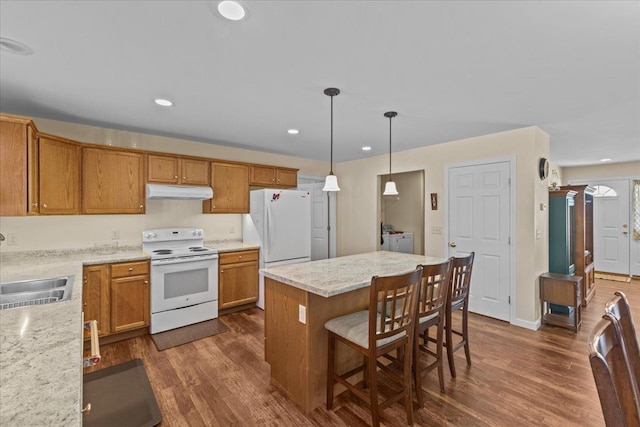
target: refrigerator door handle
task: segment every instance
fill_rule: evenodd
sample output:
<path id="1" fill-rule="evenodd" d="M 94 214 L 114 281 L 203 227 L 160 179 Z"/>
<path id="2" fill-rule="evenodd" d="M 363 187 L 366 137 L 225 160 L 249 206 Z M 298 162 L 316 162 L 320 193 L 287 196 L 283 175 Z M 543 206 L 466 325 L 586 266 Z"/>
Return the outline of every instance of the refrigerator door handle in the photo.
<path id="1" fill-rule="evenodd" d="M 270 214 L 271 208 L 271 203 L 267 203 L 266 210 L 266 245 L 266 254 L 269 254 L 271 251 L 271 237 L 273 234 L 273 221 L 271 221 L 271 212 Z"/>

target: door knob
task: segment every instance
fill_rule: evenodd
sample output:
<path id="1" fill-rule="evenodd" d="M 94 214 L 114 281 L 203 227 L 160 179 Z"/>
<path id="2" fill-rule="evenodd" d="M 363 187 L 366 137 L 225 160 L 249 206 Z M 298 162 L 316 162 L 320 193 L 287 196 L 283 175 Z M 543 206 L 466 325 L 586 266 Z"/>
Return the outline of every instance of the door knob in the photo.
<path id="1" fill-rule="evenodd" d="M 623 231 L 623 234 L 626 235 L 628 234 L 628 231 Z"/>
<path id="2" fill-rule="evenodd" d="M 450 242 L 449 245 L 451 247 L 456 247 L 456 243 L 454 242 Z"/>

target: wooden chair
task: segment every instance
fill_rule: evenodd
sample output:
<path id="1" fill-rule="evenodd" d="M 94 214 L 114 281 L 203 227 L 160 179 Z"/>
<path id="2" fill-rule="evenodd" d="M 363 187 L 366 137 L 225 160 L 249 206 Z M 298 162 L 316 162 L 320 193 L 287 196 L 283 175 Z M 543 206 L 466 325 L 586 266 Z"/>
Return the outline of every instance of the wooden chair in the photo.
<path id="1" fill-rule="evenodd" d="M 395 402 L 404 399 L 405 407 L 409 426 L 413 424 L 413 414 L 411 392 L 411 383 L 413 340 L 417 299 L 423 269 L 419 267 L 412 272 L 400 275 L 382 277 L 374 276 L 371 281 L 369 309 L 331 319 L 324 324 L 328 332 L 327 408 L 331 410 L 333 406 L 334 386 L 336 382 L 342 384 L 357 397 L 371 406 L 373 425 L 380 426 L 380 411 Z M 336 341 L 340 341 L 364 356 L 362 365 L 343 374 L 338 374 L 335 370 Z M 379 385 L 379 377 L 383 372 L 393 383 L 390 396 L 380 403 L 378 397 Z M 353 384 L 347 380 L 360 372 L 364 372 L 364 381 Z M 392 361 L 391 366 L 378 360 L 383 356 Z M 395 350 L 403 357 L 395 357 L 389 354 Z M 393 367 L 398 365 L 401 369 L 399 374 Z"/>
<path id="2" fill-rule="evenodd" d="M 444 329 L 447 297 L 448 296 L 451 277 L 450 273 L 452 258 L 443 263 L 432 265 L 423 265 L 421 287 L 418 300 L 417 317 L 414 350 L 414 372 L 418 405 L 423 406 L 421 379 L 422 373 L 431 371 L 437 367 L 441 393 L 445 393 L 443 370 L 443 355 Z M 425 354 L 433 358 L 432 362 L 423 367 L 420 366 L 421 354 Z M 430 327 L 436 327 L 436 338 L 429 337 Z M 427 346 L 430 342 L 435 343 L 434 351 Z"/>
<path id="3" fill-rule="evenodd" d="M 615 317 L 620 326 L 625 347 L 636 382 L 640 381 L 640 348 L 633 320 L 627 298 L 623 292 L 615 292 L 613 298 L 605 304 L 605 313 Z"/>
<path id="4" fill-rule="evenodd" d="M 468 366 L 471 366 L 468 332 L 468 316 L 469 294 L 474 257 L 474 252 L 472 252 L 466 257 L 452 258 L 450 291 L 448 294 L 448 301 L 446 305 L 446 319 L 445 326 L 446 336 L 444 345 L 447 349 L 447 355 L 451 376 L 455 379 L 456 373 L 454 359 L 454 352 L 463 346 L 464 348 Z M 462 331 L 454 330 L 452 323 L 452 311 L 462 309 Z M 454 333 L 463 339 L 454 345 L 453 340 Z"/>
<path id="5" fill-rule="evenodd" d="M 589 338 L 590 362 L 598 392 L 605 421 L 608 427 L 619 426 L 636 427 L 640 426 L 640 417 L 639 394 L 635 383 L 624 345 L 622 341 L 620 327 L 615 317 L 606 314 L 595 326 Z"/>

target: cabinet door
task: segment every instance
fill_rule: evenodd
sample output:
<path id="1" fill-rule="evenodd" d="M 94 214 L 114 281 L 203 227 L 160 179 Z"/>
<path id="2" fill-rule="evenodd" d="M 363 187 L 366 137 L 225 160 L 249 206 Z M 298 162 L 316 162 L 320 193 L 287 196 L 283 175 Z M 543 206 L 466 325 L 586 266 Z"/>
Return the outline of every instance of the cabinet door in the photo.
<path id="1" fill-rule="evenodd" d="M 209 177 L 209 161 L 205 160 L 189 159 L 183 158 L 181 161 L 181 179 L 179 183 L 187 185 L 200 185 L 207 186 L 210 184 Z"/>
<path id="2" fill-rule="evenodd" d="M 131 214 L 144 213 L 144 160 L 142 154 L 124 151 L 99 149 L 100 148 L 84 148 L 82 160 L 82 212 L 86 214 L 115 214 L 122 213 Z"/>
<path id="3" fill-rule="evenodd" d="M 258 297 L 258 262 L 249 262 L 247 263 L 242 263 L 220 266 L 219 277 L 219 308 L 222 309 L 232 307 L 257 301 Z"/>
<path id="4" fill-rule="evenodd" d="M 248 166 L 244 165 L 213 162 L 211 164 L 212 186 L 214 195 L 212 199 L 204 202 L 204 211 L 214 213 L 249 213 L 249 177 Z"/>
<path id="5" fill-rule="evenodd" d="M 149 279 L 149 275 L 136 276 L 111 279 L 111 329 L 112 333 L 116 333 L 148 326 L 150 318 L 149 300 L 150 296 Z"/>
<path id="6" fill-rule="evenodd" d="M 54 215 L 69 214 L 78 214 L 80 210 L 79 194 L 80 186 L 80 145 L 48 137 L 40 137 L 39 144 L 39 179 L 40 201 L 40 214 L 50 214 Z"/>
<path id="7" fill-rule="evenodd" d="M 276 177 L 277 169 L 273 167 L 261 166 L 250 166 L 250 184 L 258 186 L 272 186 L 276 185 Z"/>
<path id="8" fill-rule="evenodd" d="M 281 169 L 277 169 L 277 177 L 276 181 L 279 186 L 288 187 L 297 187 L 297 171 L 293 170 Z"/>
<path id="9" fill-rule="evenodd" d="M 109 274 L 109 265 L 99 265 L 85 266 L 83 269 L 83 286 L 82 291 L 83 305 L 83 309 L 85 320 L 98 320 L 98 336 L 104 336 L 110 334 L 110 297 Z M 85 339 L 89 339 L 90 335 L 89 331 L 85 331 Z"/>
<path id="10" fill-rule="evenodd" d="M 2 120 L 0 120 L 0 216 L 19 216 L 26 215 L 27 209 L 27 125 L 23 123 L 18 123 Z"/>
<path id="11" fill-rule="evenodd" d="M 174 156 L 170 156 L 148 155 L 148 170 L 147 181 L 149 182 L 173 184 L 178 184 L 179 180 L 179 158 Z"/>

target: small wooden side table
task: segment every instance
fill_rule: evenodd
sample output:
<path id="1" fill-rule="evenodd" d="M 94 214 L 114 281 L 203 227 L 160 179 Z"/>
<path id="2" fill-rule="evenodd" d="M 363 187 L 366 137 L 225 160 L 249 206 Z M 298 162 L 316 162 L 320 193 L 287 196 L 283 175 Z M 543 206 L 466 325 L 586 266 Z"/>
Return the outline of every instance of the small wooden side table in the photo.
<path id="1" fill-rule="evenodd" d="M 583 278 L 580 276 L 571 276 L 562 274 L 550 273 L 545 273 L 540 276 L 540 295 L 542 310 L 542 323 L 559 326 L 572 329 L 577 333 L 581 325 L 582 320 L 581 316 L 582 310 L 581 291 Z M 549 304 L 557 304 L 571 307 L 574 309 L 569 313 L 552 313 Z"/>

